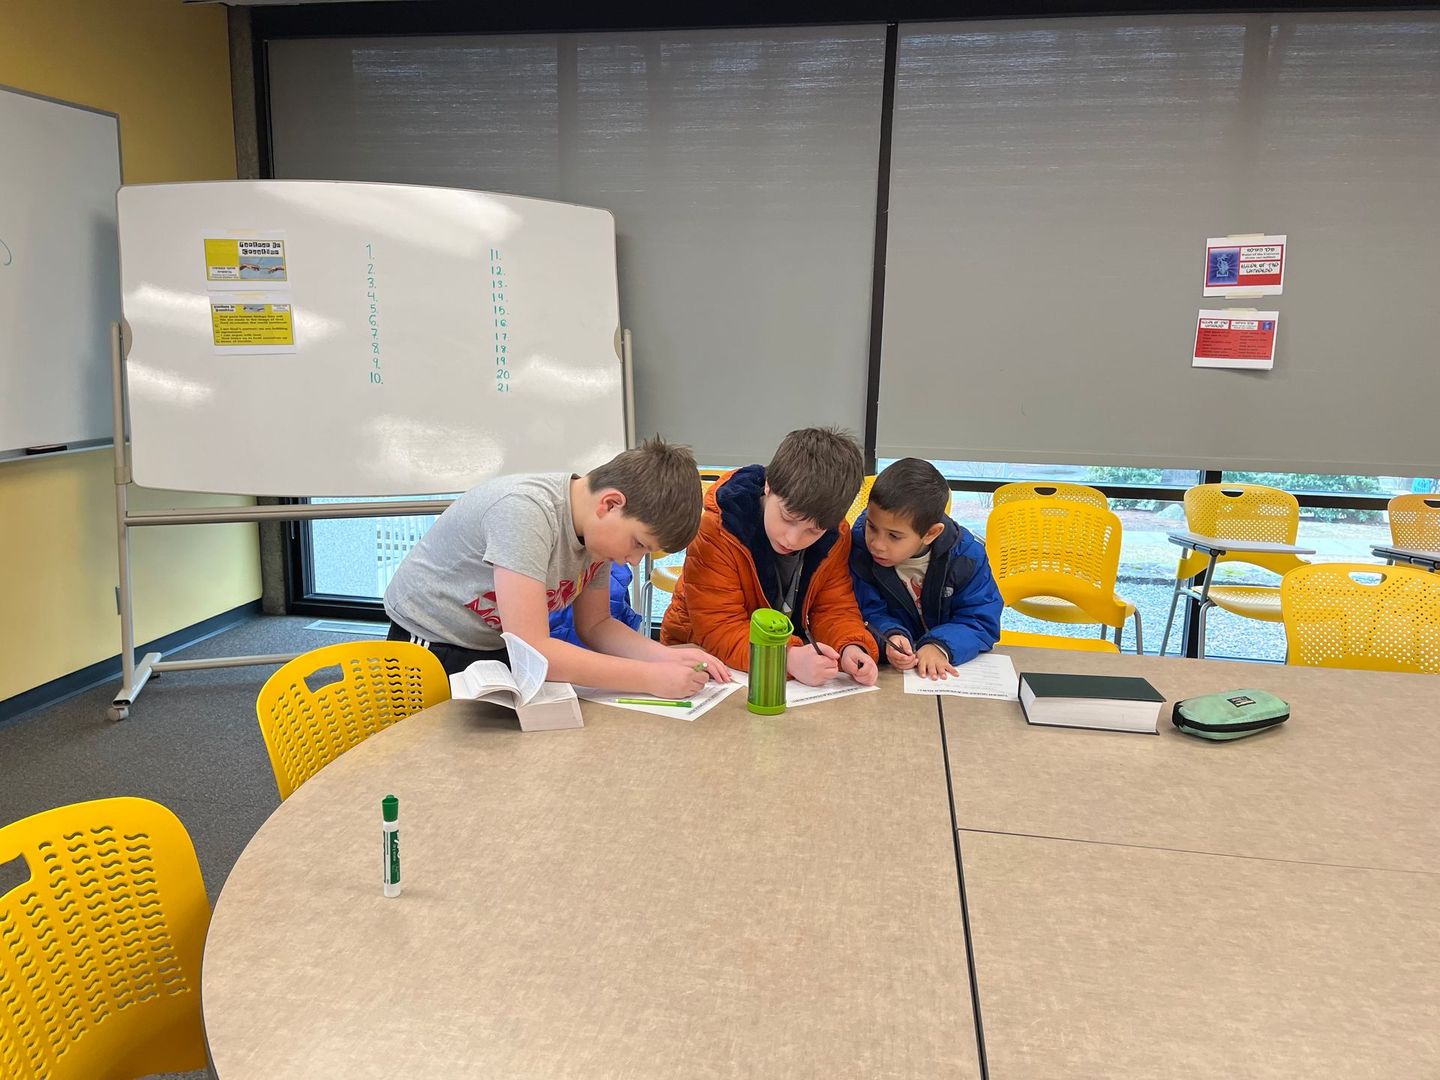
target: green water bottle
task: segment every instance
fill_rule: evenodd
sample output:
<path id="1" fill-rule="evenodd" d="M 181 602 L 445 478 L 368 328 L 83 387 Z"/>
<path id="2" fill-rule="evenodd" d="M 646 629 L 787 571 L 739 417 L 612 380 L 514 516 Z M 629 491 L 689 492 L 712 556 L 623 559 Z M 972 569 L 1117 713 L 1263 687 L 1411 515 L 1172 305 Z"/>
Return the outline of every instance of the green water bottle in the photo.
<path id="1" fill-rule="evenodd" d="M 786 680 L 787 648 L 794 629 L 791 620 L 781 612 L 762 607 L 753 613 L 750 625 L 750 659 L 747 707 L 753 713 L 764 715 L 776 715 L 783 712 L 786 706 L 785 684 Z"/>

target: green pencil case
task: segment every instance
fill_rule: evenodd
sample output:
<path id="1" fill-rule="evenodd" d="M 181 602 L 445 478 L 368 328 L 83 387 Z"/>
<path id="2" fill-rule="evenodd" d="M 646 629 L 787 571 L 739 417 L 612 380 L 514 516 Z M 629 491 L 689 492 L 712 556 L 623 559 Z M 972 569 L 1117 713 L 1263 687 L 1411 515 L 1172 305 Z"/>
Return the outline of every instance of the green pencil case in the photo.
<path id="1" fill-rule="evenodd" d="M 1278 726 L 1290 718 L 1290 706 L 1283 699 L 1262 690 L 1242 689 L 1194 697 L 1177 702 L 1172 711 L 1172 723 L 1183 733 L 1208 740 L 1226 741 L 1245 737 Z"/>

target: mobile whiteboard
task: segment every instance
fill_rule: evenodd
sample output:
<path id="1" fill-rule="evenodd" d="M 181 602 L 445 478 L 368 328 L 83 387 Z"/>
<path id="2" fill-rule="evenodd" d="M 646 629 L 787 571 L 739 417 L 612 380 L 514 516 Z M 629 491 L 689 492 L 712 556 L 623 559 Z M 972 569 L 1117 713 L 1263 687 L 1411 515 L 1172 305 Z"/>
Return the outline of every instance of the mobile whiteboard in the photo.
<path id="1" fill-rule="evenodd" d="M 119 195 L 120 261 L 126 341 L 125 371 L 133 479 L 143 486 L 204 492 L 288 496 L 384 496 L 461 491 L 498 472 L 587 470 L 624 449 L 625 427 L 613 218 L 608 211 L 522 197 L 436 187 L 320 181 L 236 181 L 123 187 Z"/>

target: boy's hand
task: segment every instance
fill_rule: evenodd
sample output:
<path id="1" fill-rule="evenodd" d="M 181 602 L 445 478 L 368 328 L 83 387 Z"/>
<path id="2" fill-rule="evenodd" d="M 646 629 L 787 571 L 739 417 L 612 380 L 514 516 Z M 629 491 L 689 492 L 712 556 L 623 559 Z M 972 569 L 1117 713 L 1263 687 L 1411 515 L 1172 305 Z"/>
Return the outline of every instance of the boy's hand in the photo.
<path id="1" fill-rule="evenodd" d="M 840 669 L 862 686 L 874 685 L 878 678 L 878 668 L 864 649 L 860 646 L 852 643 L 842 648 L 840 652 Z"/>
<path id="2" fill-rule="evenodd" d="M 790 676 L 807 685 L 818 686 L 839 674 L 838 655 L 832 647 L 822 644 L 813 647 L 809 645 L 791 646 L 788 651 L 787 660 L 787 671 Z"/>
<path id="3" fill-rule="evenodd" d="M 672 661 L 668 659 L 652 663 L 652 671 L 644 688 L 649 693 L 660 698 L 676 700 L 685 700 L 706 685 L 708 677 L 704 670 L 697 671 L 695 663 L 682 659 Z"/>
<path id="4" fill-rule="evenodd" d="M 699 666 L 707 677 L 719 683 L 729 683 L 732 678 L 730 669 L 716 657 L 693 645 L 671 647 L 672 653 L 677 657 L 682 658 L 694 667 Z"/>
<path id="5" fill-rule="evenodd" d="M 896 633 L 890 636 L 886 642 L 886 656 L 892 667 L 900 671 L 906 671 L 916 666 L 917 660 L 912 643 L 905 635 Z"/>
<path id="6" fill-rule="evenodd" d="M 927 679 L 945 679 L 952 674 L 957 674 L 957 670 L 950 662 L 944 649 L 935 644 L 928 644 L 921 647 L 916 655 L 918 674 Z"/>

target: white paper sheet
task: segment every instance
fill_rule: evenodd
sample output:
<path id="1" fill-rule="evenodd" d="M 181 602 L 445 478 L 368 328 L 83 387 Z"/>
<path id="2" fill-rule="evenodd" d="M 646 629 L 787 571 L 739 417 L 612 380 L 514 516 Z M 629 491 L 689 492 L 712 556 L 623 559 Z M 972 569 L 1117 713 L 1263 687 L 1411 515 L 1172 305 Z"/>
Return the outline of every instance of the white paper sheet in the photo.
<path id="1" fill-rule="evenodd" d="M 841 674 L 818 686 L 809 686 L 792 679 L 786 682 L 787 707 L 797 707 L 814 703 L 878 690 L 878 686 L 863 686 L 855 682 L 849 675 Z"/>
<path id="2" fill-rule="evenodd" d="M 461 671 L 450 676 L 451 694 L 454 699 L 477 699 L 488 700 L 512 708 L 517 707 L 523 699 L 510 670 L 505 664 L 498 661 L 475 661 Z"/>
<path id="3" fill-rule="evenodd" d="M 700 690 L 692 693 L 688 699 L 693 703 L 689 708 L 627 704 L 620 704 L 617 699 L 629 697 L 649 697 L 654 696 L 640 692 L 614 692 L 579 686 L 574 687 L 576 694 L 582 699 L 623 709 L 691 721 L 698 718 L 736 690 L 745 688 L 744 673 L 732 672 L 737 679 L 730 683 L 707 682 Z"/>
<path id="4" fill-rule="evenodd" d="M 981 655 L 957 668 L 958 674 L 935 680 L 923 678 L 912 669 L 904 673 L 904 691 L 908 694 L 966 696 L 1018 701 L 1018 677 L 1009 655 L 991 652 Z"/>

